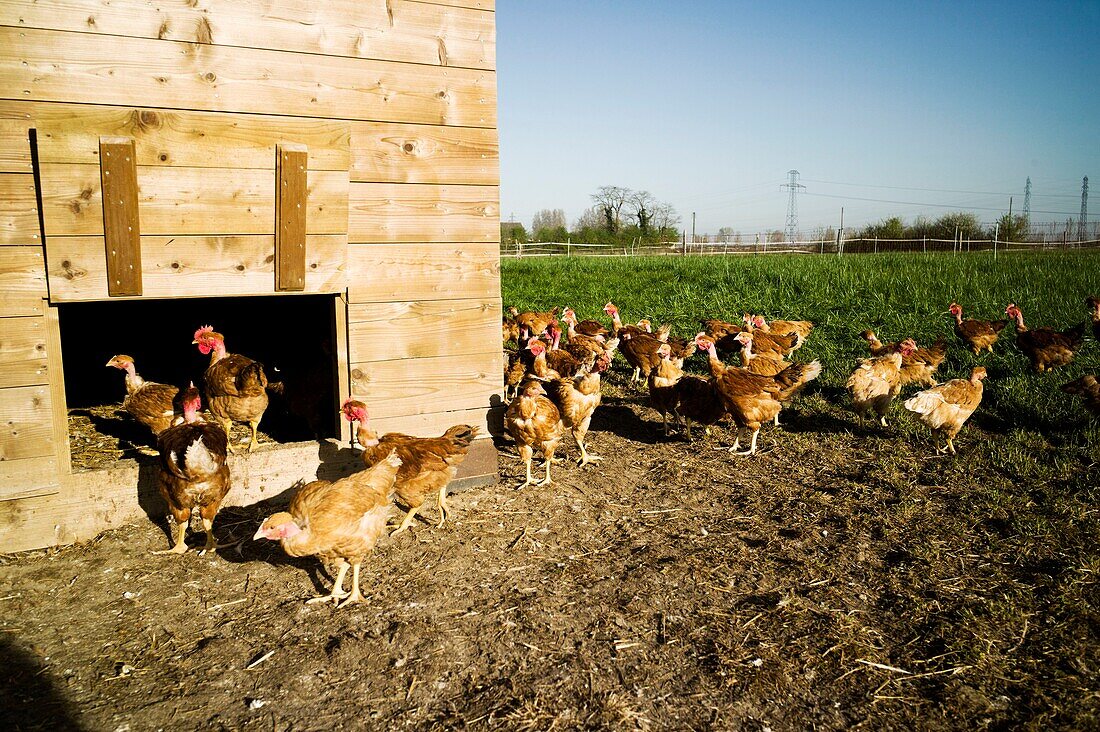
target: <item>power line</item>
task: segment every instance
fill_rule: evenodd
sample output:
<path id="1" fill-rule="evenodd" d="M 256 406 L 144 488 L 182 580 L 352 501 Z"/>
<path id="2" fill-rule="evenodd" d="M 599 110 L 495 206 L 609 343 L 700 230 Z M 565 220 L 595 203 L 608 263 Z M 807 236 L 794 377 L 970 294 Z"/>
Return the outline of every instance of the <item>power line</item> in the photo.
<path id="1" fill-rule="evenodd" d="M 1003 207 L 990 207 L 956 204 L 943 204 L 870 198 L 806 192 L 802 195 L 832 198 L 844 200 L 852 200 L 869 202 L 884 203 L 955 209 L 967 209 L 991 211 L 1004 211 Z M 1073 216 L 1073 212 L 1034 210 L 1033 213 Z"/>
<path id="2" fill-rule="evenodd" d="M 926 192 L 957 193 L 967 194 L 1005 196 L 1016 195 L 1012 193 L 950 189 L 877 185 L 820 180 L 804 179 L 808 182 L 824 184 L 868 188 L 874 188 L 894 190 L 908 190 Z M 1036 197 L 1043 197 L 1076 199 L 1078 194 L 1031 194 Z"/>

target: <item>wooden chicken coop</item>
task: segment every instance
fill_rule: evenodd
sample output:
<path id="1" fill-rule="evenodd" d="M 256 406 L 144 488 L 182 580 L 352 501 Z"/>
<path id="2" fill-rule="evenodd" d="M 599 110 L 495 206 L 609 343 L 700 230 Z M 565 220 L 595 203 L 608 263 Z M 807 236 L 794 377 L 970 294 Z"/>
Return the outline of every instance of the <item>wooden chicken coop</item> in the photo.
<path id="1" fill-rule="evenodd" d="M 94 378 L 111 377 L 115 402 L 124 395 L 120 374 L 102 366 L 114 354 L 145 347 L 137 370 L 153 381 L 178 368 L 202 317 L 224 331 L 230 352 L 249 337 L 273 353 L 292 352 L 326 360 L 331 378 L 317 396 L 331 439 L 288 442 L 230 459 L 234 485 L 228 501 L 243 504 L 283 492 L 298 479 L 312 479 L 351 433 L 338 425 L 338 404 L 349 395 L 368 403 L 374 430 L 433 435 L 459 422 L 479 425 L 486 437 L 498 414 L 501 383 L 497 110 L 494 0 L 48 0 L 0 1 L 0 553 L 70 543 L 143 516 L 142 502 L 153 489 L 149 463 L 126 459 L 95 471 L 73 469 L 68 424 L 69 405 Z M 491 440 L 479 439 L 458 476 L 467 484 L 496 480 L 496 457 Z"/>

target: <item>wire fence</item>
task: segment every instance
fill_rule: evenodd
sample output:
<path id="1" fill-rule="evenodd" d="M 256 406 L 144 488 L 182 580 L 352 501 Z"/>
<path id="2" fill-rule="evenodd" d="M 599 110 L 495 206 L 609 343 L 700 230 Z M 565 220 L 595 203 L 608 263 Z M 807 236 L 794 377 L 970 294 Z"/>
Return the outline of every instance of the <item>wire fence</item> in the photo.
<path id="1" fill-rule="evenodd" d="M 993 253 L 1059 251 L 1087 249 L 1094 250 L 1100 249 L 1100 238 L 1084 241 L 1056 240 L 1034 241 L 1006 241 L 991 239 L 939 239 L 929 238 L 907 239 L 854 238 L 850 239 L 827 239 L 787 242 L 756 241 L 752 242 L 720 241 L 613 244 L 583 244 L 568 242 L 505 242 L 501 244 L 500 256 L 516 258 L 560 256 L 602 256 L 606 257 L 655 256 L 804 254 L 872 254 L 892 252 L 931 253 L 989 252 Z"/>

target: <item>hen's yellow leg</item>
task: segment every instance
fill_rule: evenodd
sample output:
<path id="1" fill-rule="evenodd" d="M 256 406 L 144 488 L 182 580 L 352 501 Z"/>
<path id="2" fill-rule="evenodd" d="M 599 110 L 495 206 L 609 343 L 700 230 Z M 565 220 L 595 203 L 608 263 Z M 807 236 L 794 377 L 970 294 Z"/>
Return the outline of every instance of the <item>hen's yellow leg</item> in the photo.
<path id="1" fill-rule="evenodd" d="M 341 608 L 349 604 L 364 602 L 364 597 L 360 594 L 359 583 L 360 570 L 361 566 L 360 562 L 355 562 L 352 566 L 352 571 L 353 575 L 351 592 L 345 601 L 341 603 L 336 607 Z"/>
<path id="2" fill-rule="evenodd" d="M 257 433 L 259 420 L 251 421 L 249 423 L 251 430 L 251 438 L 248 447 L 248 452 L 251 453 L 259 444 L 257 440 Z"/>
<path id="3" fill-rule="evenodd" d="M 749 449 L 746 451 L 736 452 L 733 454 L 748 456 L 755 454 L 757 450 L 757 441 L 760 429 L 759 428 L 753 432 Z"/>
<path id="4" fill-rule="evenodd" d="M 321 602 L 333 601 L 335 602 L 342 598 L 347 597 L 347 593 L 343 591 L 342 585 L 349 568 L 348 562 L 340 559 L 338 573 L 334 581 L 332 592 L 328 595 L 316 597 L 310 599 L 305 602 L 311 604 Z"/>
<path id="5" fill-rule="evenodd" d="M 227 451 L 232 454 L 235 453 L 231 438 L 232 420 L 228 419 L 218 421 L 226 432 L 227 442 Z"/>
<path id="6" fill-rule="evenodd" d="M 413 507 L 407 512 L 398 529 L 391 533 L 391 537 L 398 535 L 410 527 L 420 507 Z"/>
<path id="7" fill-rule="evenodd" d="M 437 528 L 441 528 L 445 522 L 449 512 L 446 501 L 447 493 L 447 486 L 443 485 L 439 491 L 438 502 L 440 515 L 440 519 Z"/>
<path id="8" fill-rule="evenodd" d="M 546 475 L 544 479 L 537 484 L 543 486 L 550 484 L 552 482 L 551 477 L 551 466 L 553 459 L 548 457 L 545 462 Z"/>
<path id="9" fill-rule="evenodd" d="M 187 526 L 187 522 L 177 522 L 177 539 L 175 544 L 171 549 L 165 550 L 159 550 L 152 552 L 155 554 L 166 554 L 170 553 L 182 555 L 188 550 L 185 541 L 185 537 Z"/>

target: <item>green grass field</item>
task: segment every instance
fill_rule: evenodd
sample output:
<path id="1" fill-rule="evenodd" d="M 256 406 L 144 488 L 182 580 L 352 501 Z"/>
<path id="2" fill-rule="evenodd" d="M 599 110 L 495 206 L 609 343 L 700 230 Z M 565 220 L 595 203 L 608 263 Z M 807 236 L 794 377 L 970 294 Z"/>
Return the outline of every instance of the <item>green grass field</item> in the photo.
<path id="1" fill-rule="evenodd" d="M 872 327 L 885 342 L 912 336 L 925 346 L 942 334 L 949 340 L 949 356 L 937 375 L 942 379 L 967 376 L 972 365 L 983 364 L 991 371 L 982 408 L 1005 428 L 1049 432 L 1071 424 L 1085 428 L 1082 409 L 1058 390 L 1059 385 L 1082 374 L 1100 371 L 1100 344 L 1086 343 L 1073 365 L 1050 374 L 1031 374 L 1024 357 L 1014 346 L 1011 325 L 1004 333 L 993 354 L 973 357 L 953 335 L 950 317 L 942 314 L 953 299 L 964 307 L 964 317 L 1000 319 L 1008 302 L 1017 302 L 1029 326 L 1063 328 L 1086 319 L 1085 296 L 1100 293 L 1100 253 L 1013 253 L 994 260 L 990 254 L 934 255 L 899 254 L 832 256 L 589 258 L 549 258 L 502 261 L 503 304 L 535 309 L 570 305 L 583 317 L 603 318 L 602 307 L 610 298 L 618 305 L 626 323 L 645 317 L 656 323 L 671 323 L 674 333 L 689 337 L 698 331 L 700 318 L 717 317 L 738 322 L 744 311 L 759 312 L 769 317 L 813 320 L 815 332 L 796 356 L 801 360 L 820 359 L 825 367 L 820 383 L 830 395 L 842 386 L 856 359 L 867 355 L 866 345 L 857 334 Z M 705 364 L 697 357 L 693 370 L 705 371 Z"/>

